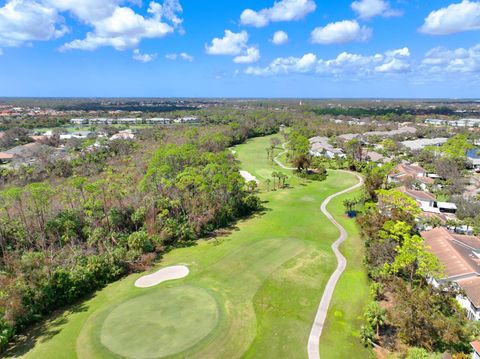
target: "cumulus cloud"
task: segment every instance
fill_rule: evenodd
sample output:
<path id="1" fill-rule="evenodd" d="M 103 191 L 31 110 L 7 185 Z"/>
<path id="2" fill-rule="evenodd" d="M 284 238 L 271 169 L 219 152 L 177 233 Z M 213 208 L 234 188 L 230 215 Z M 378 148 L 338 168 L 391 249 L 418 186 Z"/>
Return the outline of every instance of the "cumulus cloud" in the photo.
<path id="1" fill-rule="evenodd" d="M 142 54 L 139 49 L 135 49 L 133 52 L 133 59 L 137 61 L 145 63 L 153 61 L 156 57 L 158 55 L 154 54 Z"/>
<path id="2" fill-rule="evenodd" d="M 250 63 L 257 62 L 260 58 L 260 53 L 257 47 L 248 45 L 249 35 L 245 30 L 238 33 L 235 33 L 229 30 L 225 30 L 223 38 L 214 38 L 211 42 L 211 44 L 206 44 L 205 49 L 206 53 L 212 55 L 220 55 L 235 56 L 234 62 L 239 63 Z"/>
<path id="3" fill-rule="evenodd" d="M 318 44 L 323 44 L 346 43 L 356 41 L 365 42 L 372 36 L 372 30 L 365 26 L 360 26 L 358 22 L 354 20 L 345 20 L 328 24 L 324 27 L 318 27 L 313 30 L 311 34 L 311 42 Z"/>
<path id="4" fill-rule="evenodd" d="M 376 74 L 401 73 L 409 71 L 411 67 L 409 60 L 410 52 L 408 48 L 391 50 L 384 53 L 367 56 L 345 52 L 340 53 L 336 58 L 330 59 L 320 59 L 314 54 L 310 53 L 306 54 L 302 57 L 296 57 L 278 58 L 274 60 L 267 67 L 249 67 L 244 72 L 249 75 L 264 76 L 269 76 L 294 73 L 313 74 L 338 77 L 345 77 L 351 79 L 368 76 L 373 76 Z"/>
<path id="5" fill-rule="evenodd" d="M 420 29 L 421 32 L 434 35 L 446 35 L 461 32 L 477 30 L 480 30 L 480 2 L 464 0 L 460 3 L 452 4 L 448 6 L 432 12 L 426 17 L 423 25 Z"/>
<path id="6" fill-rule="evenodd" d="M 63 20 L 58 14 L 56 10 L 37 2 L 25 0 L 10 0 L 4 6 L 0 8 L 0 46 L 11 47 L 19 46 L 30 43 L 32 41 L 44 41 L 58 38 L 64 35 L 68 31 L 67 27 L 63 24 Z"/>
<path id="7" fill-rule="evenodd" d="M 422 63 L 422 68 L 427 71 L 433 73 L 451 73 L 468 74 L 480 72 L 480 43 L 470 48 L 459 48 L 452 50 L 450 50 L 444 47 L 439 47 L 432 49 L 425 54 Z"/>
<path id="8" fill-rule="evenodd" d="M 194 57 L 185 52 L 181 52 L 183 53 L 172 53 L 165 55 L 166 58 L 170 60 L 175 60 L 180 59 L 188 62 L 192 62 L 194 61 Z"/>
<path id="9" fill-rule="evenodd" d="M 291 21 L 303 19 L 307 15 L 316 10 L 316 3 L 312 0 L 279 0 L 274 3 L 272 7 L 263 9 L 258 11 L 255 11 L 251 9 L 247 9 L 242 12 L 240 19 L 241 24 L 249 26 L 260 27 L 266 26 L 271 22 Z"/>
<path id="10" fill-rule="evenodd" d="M 288 42 L 288 34 L 284 31 L 283 31 L 279 30 L 281 31 L 276 31 L 273 35 L 271 42 L 275 44 L 276 45 L 280 45 L 284 44 Z"/>
<path id="11" fill-rule="evenodd" d="M 241 54 L 246 48 L 249 37 L 248 33 L 246 31 L 242 31 L 238 33 L 235 33 L 229 30 L 225 30 L 224 37 L 222 38 L 214 38 L 210 45 L 205 45 L 206 53 L 212 55 L 229 55 L 233 56 Z"/>
<path id="12" fill-rule="evenodd" d="M 306 73 L 314 71 L 317 63 L 317 56 L 311 53 L 307 53 L 302 57 L 296 57 L 278 58 L 273 61 L 270 65 L 264 68 L 258 67 L 250 67 L 245 70 L 245 74 L 260 76 L 268 76 L 280 74 L 299 73 Z"/>
<path id="13" fill-rule="evenodd" d="M 157 3 L 152 1 L 149 6 L 148 11 L 150 15 L 148 18 L 136 13 L 130 7 L 116 7 L 110 16 L 97 20 L 89 21 L 95 30 L 87 33 L 86 38 L 82 39 L 77 39 L 62 46 L 61 50 L 70 50 L 74 49 L 85 50 L 94 50 L 100 47 L 106 46 L 110 46 L 118 50 L 123 50 L 137 47 L 141 40 L 145 38 L 161 38 L 169 34 L 173 33 L 180 20 L 175 17 L 169 12 L 165 15 L 165 4 L 171 2 L 167 0 L 163 6 Z M 162 21 L 164 16 L 173 23 L 171 24 Z"/>
<path id="14" fill-rule="evenodd" d="M 261 58 L 259 49 L 255 47 L 249 47 L 251 48 L 247 48 L 246 53 L 242 55 L 238 56 L 235 57 L 233 61 L 236 63 L 240 63 L 247 64 L 258 62 Z"/>
<path id="15" fill-rule="evenodd" d="M 143 38 L 160 38 L 177 30 L 181 32 L 182 19 L 178 18 L 183 9 L 178 0 L 165 0 L 162 5 L 154 1 L 150 2 L 147 16 L 142 16 L 129 7 L 121 6 L 125 1 L 121 0 L 8 0 L 0 10 L 0 46 L 18 46 L 35 41 L 56 39 L 64 35 L 68 30 L 64 23 L 63 14 L 68 13 L 93 29 L 86 34 L 85 39 L 76 39 L 62 46 L 61 50 L 79 49 L 84 50 L 93 50 L 102 46 L 111 46 L 118 50 L 135 49 Z"/>
<path id="16" fill-rule="evenodd" d="M 390 17 L 399 16 L 403 14 L 401 11 L 392 9 L 389 2 L 384 0 L 357 0 L 352 3 L 351 7 L 356 13 L 359 18 L 364 19 L 370 19 L 376 16 Z"/>

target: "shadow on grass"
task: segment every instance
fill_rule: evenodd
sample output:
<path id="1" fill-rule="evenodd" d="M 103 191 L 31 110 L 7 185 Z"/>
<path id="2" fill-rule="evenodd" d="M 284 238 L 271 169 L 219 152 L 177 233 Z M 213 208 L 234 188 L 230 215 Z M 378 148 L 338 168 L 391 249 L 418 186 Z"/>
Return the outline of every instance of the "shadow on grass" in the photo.
<path id="1" fill-rule="evenodd" d="M 33 349 L 36 343 L 43 343 L 49 341 L 61 332 L 63 325 L 67 323 L 67 317 L 72 314 L 88 311 L 84 303 L 78 303 L 66 309 L 59 310 L 50 315 L 49 318 L 39 323 L 25 329 L 23 333 L 17 335 L 4 353 L 1 353 L 1 357 L 12 358 L 17 358 L 23 356 Z M 82 298 L 82 302 L 86 301 L 94 295 L 90 295 Z"/>

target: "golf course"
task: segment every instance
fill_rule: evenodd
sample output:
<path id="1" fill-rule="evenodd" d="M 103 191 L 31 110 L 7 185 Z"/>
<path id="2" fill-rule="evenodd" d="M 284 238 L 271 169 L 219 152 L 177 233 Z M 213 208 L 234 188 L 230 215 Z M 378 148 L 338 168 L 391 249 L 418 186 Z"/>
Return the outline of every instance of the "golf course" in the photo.
<path id="1" fill-rule="evenodd" d="M 326 180 L 321 182 L 307 181 L 294 176 L 291 170 L 283 169 L 266 156 L 272 135 L 251 140 L 232 149 L 242 169 L 258 179 L 259 195 L 266 209 L 261 214 L 242 220 L 222 236 L 199 241 L 196 246 L 176 249 L 166 254 L 151 272 L 131 275 L 102 289 L 81 303 L 56 314 L 34 329 L 32 334 L 5 355 L 10 358 L 137 358 L 307 358 L 307 344 L 314 319 L 327 282 L 337 266 L 337 260 L 330 246 L 339 238 L 339 231 L 319 209 L 327 197 L 358 184 L 358 179 L 351 173 L 330 171 Z M 374 355 L 360 343 L 359 334 L 363 311 L 368 299 L 368 281 L 362 265 L 363 247 L 355 222 L 344 215 L 343 200 L 359 196 L 357 191 L 332 198 L 326 209 L 349 234 L 340 248 L 347 261 L 346 269 L 335 288 L 320 341 L 321 358 L 370 358 Z M 181 276 L 144 286 L 135 286 L 144 276 L 172 266 L 183 266 L 189 269 Z M 272 175 L 274 171 L 288 175 L 287 188 L 272 190 Z M 284 151 L 279 147 L 276 154 Z"/>

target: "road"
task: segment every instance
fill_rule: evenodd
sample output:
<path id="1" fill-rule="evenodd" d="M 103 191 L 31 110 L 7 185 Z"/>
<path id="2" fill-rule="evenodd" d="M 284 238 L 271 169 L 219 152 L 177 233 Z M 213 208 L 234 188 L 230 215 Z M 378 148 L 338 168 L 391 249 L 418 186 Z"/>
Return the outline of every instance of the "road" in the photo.
<path id="1" fill-rule="evenodd" d="M 331 247 L 337 258 L 337 268 L 329 279 L 321 299 L 312 328 L 310 333 L 307 347 L 309 359 L 320 359 L 320 339 L 334 290 L 339 279 L 346 267 L 347 262 L 346 259 L 339 250 L 339 246 L 347 239 L 348 235 L 346 231 L 333 217 L 327 210 L 327 206 L 332 199 L 355 189 L 360 188 L 363 184 L 363 180 L 361 176 L 355 174 L 359 181 L 359 183 L 349 188 L 334 194 L 325 199 L 320 208 L 322 212 L 340 231 L 340 237 L 333 243 Z M 352 173 L 347 171 L 341 171 L 343 172 Z"/>

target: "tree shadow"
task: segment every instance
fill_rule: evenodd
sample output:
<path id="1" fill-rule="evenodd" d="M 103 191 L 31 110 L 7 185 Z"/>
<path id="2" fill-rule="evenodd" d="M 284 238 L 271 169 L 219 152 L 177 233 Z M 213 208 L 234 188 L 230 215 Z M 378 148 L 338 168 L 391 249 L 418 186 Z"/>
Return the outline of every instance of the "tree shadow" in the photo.
<path id="1" fill-rule="evenodd" d="M 82 303 L 78 303 L 69 307 L 66 309 L 57 310 L 46 319 L 41 321 L 41 322 L 25 328 L 22 333 L 17 334 L 11 344 L 7 347 L 6 351 L 1 355 L 6 357 L 15 358 L 22 357 L 34 348 L 37 343 L 44 343 L 52 339 L 62 331 L 62 326 L 68 322 L 68 316 L 72 314 L 84 312 L 88 310 L 87 306 L 83 302 L 91 298 L 92 294 L 83 298 L 82 299 Z"/>

